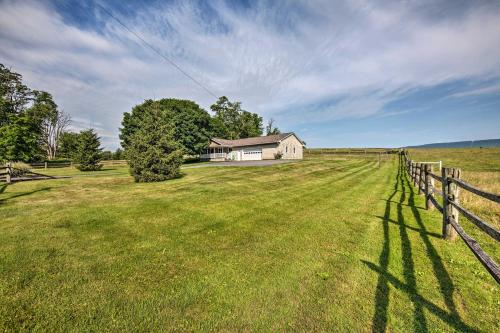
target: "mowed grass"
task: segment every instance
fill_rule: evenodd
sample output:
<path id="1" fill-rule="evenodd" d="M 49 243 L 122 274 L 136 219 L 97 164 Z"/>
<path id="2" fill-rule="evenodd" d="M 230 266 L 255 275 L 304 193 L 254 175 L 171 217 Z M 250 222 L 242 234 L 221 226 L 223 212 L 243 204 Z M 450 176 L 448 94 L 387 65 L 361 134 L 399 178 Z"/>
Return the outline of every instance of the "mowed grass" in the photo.
<path id="1" fill-rule="evenodd" d="M 417 161 L 442 161 L 444 167 L 452 167 L 461 169 L 461 178 L 471 184 L 483 190 L 500 195 L 500 148 L 491 148 L 455 148 L 411 149 L 410 153 L 413 159 Z M 460 190 L 459 199 L 461 205 L 465 207 L 483 219 L 498 230 L 500 230 L 500 204 L 494 202 L 483 198 L 465 190 Z M 497 262 L 500 262 L 500 252 L 498 249 L 498 242 L 486 235 L 470 222 L 462 217 L 462 225 L 466 231 L 479 241 L 484 248 Z M 441 184 L 436 181 L 436 185 L 441 191 Z"/>
<path id="2" fill-rule="evenodd" d="M 319 156 L 301 162 L 267 167 L 205 167 L 184 169 L 182 178 L 161 183 L 135 184 L 125 168 L 112 168 L 94 173 L 80 173 L 71 169 L 49 171 L 74 178 L 19 183 L 0 189 L 0 208 L 0 330 L 87 331 L 375 331 L 498 331 L 500 327 L 498 312 L 500 301 L 498 286 L 462 242 L 447 242 L 440 239 L 441 219 L 437 212 L 425 211 L 423 198 L 415 194 L 396 158 L 385 160 L 379 169 L 374 158 L 346 158 Z"/>

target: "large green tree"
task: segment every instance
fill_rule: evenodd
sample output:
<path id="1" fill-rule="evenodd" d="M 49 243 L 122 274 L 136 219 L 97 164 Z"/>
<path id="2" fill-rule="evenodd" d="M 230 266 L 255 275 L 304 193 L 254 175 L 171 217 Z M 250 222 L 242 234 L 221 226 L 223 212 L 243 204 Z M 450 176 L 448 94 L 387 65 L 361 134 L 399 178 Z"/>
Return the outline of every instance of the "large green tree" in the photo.
<path id="1" fill-rule="evenodd" d="M 210 108 L 215 114 L 211 122 L 212 132 L 214 136 L 227 139 L 237 139 L 263 135 L 263 119 L 257 114 L 246 111 L 241 108 L 241 102 L 231 102 L 226 96 L 222 96 Z"/>
<path id="2" fill-rule="evenodd" d="M 125 152 L 130 168 L 130 172 L 136 182 L 147 182 L 162 181 L 180 176 L 180 167 L 183 162 L 183 155 L 184 153 L 182 144 L 174 138 L 176 128 L 173 120 L 170 114 L 159 107 L 154 107 L 144 114 L 140 123 L 140 126 L 129 139 Z"/>
<path id="3" fill-rule="evenodd" d="M 72 159 L 75 155 L 78 149 L 79 133 L 71 132 L 63 132 L 60 138 L 59 142 L 58 155 L 62 157 Z"/>
<path id="4" fill-rule="evenodd" d="M 27 161 L 33 159 L 37 154 L 39 143 L 39 129 L 37 124 L 27 111 L 28 104 L 33 98 L 33 94 L 31 90 L 22 83 L 22 76 L 8 69 L 4 65 L 0 64 L 0 161 L 12 160 L 15 161 Z"/>
<path id="5" fill-rule="evenodd" d="M 100 140 L 96 132 L 92 129 L 90 129 L 81 131 L 78 137 L 78 141 L 77 150 L 74 156 L 75 162 L 78 163 L 77 168 L 82 171 L 96 171 L 102 169 L 102 165 L 100 162 L 102 158 L 101 153 L 102 149 L 100 147 Z"/>
<path id="6" fill-rule="evenodd" d="M 28 161 L 37 159 L 54 158 L 57 150 L 59 136 L 63 133 L 70 120 L 68 115 L 58 110 L 52 96 L 47 92 L 32 90 L 22 83 L 22 76 L 0 64 L 0 160 Z"/>
<path id="7" fill-rule="evenodd" d="M 174 99 L 162 99 L 157 101 L 147 100 L 143 103 L 134 107 L 131 112 L 125 112 L 120 131 L 121 146 L 126 149 L 131 143 L 131 138 L 137 131 L 143 127 L 143 122 L 146 117 L 154 112 L 159 112 L 163 115 L 157 120 L 168 122 L 172 129 L 172 138 L 181 145 L 186 154 L 194 155 L 198 154 L 207 146 L 210 136 L 210 115 L 197 104 L 194 101 Z"/>
<path id="8" fill-rule="evenodd" d="M 39 137 L 39 144 L 43 155 L 50 160 L 56 157 L 60 139 L 70 122 L 70 116 L 59 109 L 52 96 L 50 93 L 43 91 L 33 91 L 34 99 L 33 104 L 27 111 L 30 116 L 33 120 L 37 132 Z"/>

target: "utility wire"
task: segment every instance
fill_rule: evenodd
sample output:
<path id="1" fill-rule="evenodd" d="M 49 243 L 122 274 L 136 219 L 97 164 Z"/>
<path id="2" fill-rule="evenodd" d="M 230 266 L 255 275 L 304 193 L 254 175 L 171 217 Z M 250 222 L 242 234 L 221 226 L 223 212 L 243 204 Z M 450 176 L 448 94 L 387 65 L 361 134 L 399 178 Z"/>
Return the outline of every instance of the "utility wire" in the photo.
<path id="1" fill-rule="evenodd" d="M 218 96 L 189 74 L 186 72 L 178 65 L 175 62 L 164 55 L 157 49 L 149 43 L 138 34 L 125 25 L 121 20 L 116 17 L 109 11 L 104 7 L 97 2 L 95 4 L 103 10 L 104 12 L 115 20 L 128 31 L 141 41 L 153 51 L 174 67 L 183 74 L 190 79 L 209 94 L 217 99 Z"/>

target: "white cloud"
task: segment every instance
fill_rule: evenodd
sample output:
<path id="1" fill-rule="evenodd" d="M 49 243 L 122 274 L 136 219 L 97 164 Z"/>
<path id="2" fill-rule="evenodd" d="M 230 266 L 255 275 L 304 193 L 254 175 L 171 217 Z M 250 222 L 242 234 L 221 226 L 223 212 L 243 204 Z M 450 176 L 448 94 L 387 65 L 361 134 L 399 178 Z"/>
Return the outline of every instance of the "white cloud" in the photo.
<path id="1" fill-rule="evenodd" d="M 253 9 L 235 10 L 223 2 L 213 3 L 213 13 L 208 13 L 193 2 L 183 1 L 173 4 L 136 9 L 134 17 L 119 18 L 215 93 L 243 101 L 244 108 L 280 119 L 292 128 L 298 124 L 350 117 L 363 117 L 377 114 L 385 104 L 415 87 L 430 86 L 453 80 L 472 78 L 494 78 L 500 76 L 500 13 L 499 6 L 488 5 L 465 8 L 455 15 L 435 16 L 435 2 L 375 3 L 360 0 L 343 2 L 319 1 L 289 2 L 273 5 L 258 2 Z M 146 98 L 175 97 L 193 99 L 206 108 L 213 102 L 213 98 L 144 46 L 104 13 L 94 12 L 104 25 L 100 33 L 70 25 L 49 6 L 30 1 L 0 2 L 0 62 L 23 74 L 30 86 L 52 92 L 60 106 L 83 123 L 100 124 L 99 129 L 106 145 L 116 147 L 118 128 L 123 113 Z M 456 10 L 455 2 L 440 2 L 441 10 Z M 327 103 L 338 98 L 338 103 Z"/>

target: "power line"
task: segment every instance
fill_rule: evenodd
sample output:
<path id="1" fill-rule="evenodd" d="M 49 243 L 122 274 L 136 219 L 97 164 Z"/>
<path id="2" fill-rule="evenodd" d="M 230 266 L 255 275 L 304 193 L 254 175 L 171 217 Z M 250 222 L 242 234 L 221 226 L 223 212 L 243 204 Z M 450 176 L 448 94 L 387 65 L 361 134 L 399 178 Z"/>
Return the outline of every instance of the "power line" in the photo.
<path id="1" fill-rule="evenodd" d="M 121 20 L 116 17 L 109 11 L 104 7 L 97 2 L 95 4 L 103 10 L 104 12 L 115 20 L 128 31 L 141 41 L 144 44 L 174 67 L 183 74 L 190 79 L 209 94 L 217 99 L 218 96 L 189 74 L 183 70 L 180 66 L 163 54 L 144 39 L 138 34 L 125 25 Z"/>

